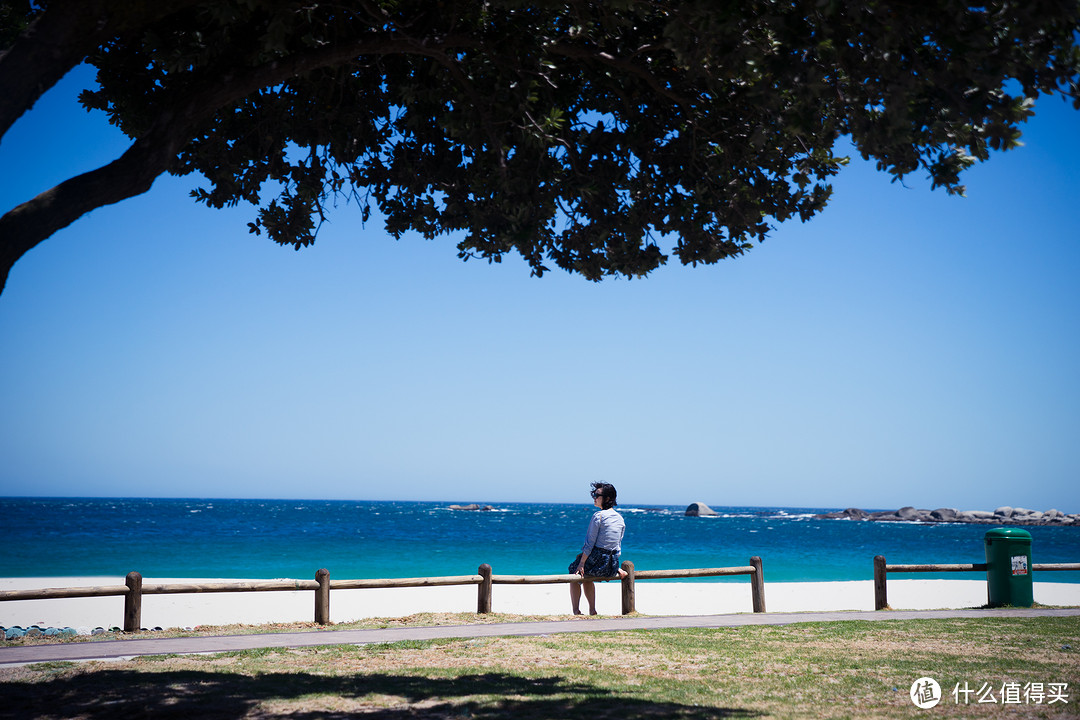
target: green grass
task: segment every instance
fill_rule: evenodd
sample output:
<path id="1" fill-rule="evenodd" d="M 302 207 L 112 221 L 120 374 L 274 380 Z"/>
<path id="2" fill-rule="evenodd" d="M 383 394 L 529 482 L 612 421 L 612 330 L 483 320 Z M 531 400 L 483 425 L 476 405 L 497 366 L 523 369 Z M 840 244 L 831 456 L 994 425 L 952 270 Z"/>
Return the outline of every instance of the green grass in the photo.
<path id="1" fill-rule="evenodd" d="M 69 717 L 346 718 L 480 718 L 496 720 L 555 718 L 607 719 L 672 718 L 692 720 L 711 718 L 1007 718 L 1076 717 L 1080 700 L 1080 617 L 857 621 L 732 628 L 630 631 L 542 636 L 436 640 L 367 645 L 245 651 L 207 656 L 164 656 L 119 662 L 51 663 L 0 671 L 0 717 Z M 1068 683 L 1068 703 L 1015 705 L 957 704 L 951 694 L 955 683 L 978 687 L 987 682 L 999 689 L 1003 683 Z M 946 695 L 938 707 L 920 712 L 908 699 L 911 682 L 924 675 L 937 679 Z"/>

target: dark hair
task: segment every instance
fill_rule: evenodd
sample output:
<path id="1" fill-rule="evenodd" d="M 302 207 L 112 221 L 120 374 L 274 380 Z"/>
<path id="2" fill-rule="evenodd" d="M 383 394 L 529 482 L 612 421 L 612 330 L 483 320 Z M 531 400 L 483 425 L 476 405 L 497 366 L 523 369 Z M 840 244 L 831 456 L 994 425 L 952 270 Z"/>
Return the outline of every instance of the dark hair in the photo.
<path id="1" fill-rule="evenodd" d="M 617 504 L 616 500 L 617 494 L 615 487 L 607 483 L 594 482 L 592 485 L 592 490 L 591 494 L 593 498 L 602 497 L 602 509 L 609 509 L 615 507 Z"/>

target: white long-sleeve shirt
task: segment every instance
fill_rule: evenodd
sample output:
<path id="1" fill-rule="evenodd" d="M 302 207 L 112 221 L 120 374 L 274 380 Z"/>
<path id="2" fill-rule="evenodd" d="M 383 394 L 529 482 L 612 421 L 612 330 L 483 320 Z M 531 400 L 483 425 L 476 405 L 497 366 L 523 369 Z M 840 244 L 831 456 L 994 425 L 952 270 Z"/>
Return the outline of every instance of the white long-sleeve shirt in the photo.
<path id="1" fill-rule="evenodd" d="M 582 549 L 583 556 L 588 556 L 595 546 L 621 554 L 621 544 L 625 531 L 625 524 L 621 515 L 613 508 L 595 512 L 590 521 L 587 531 L 586 539 Z"/>

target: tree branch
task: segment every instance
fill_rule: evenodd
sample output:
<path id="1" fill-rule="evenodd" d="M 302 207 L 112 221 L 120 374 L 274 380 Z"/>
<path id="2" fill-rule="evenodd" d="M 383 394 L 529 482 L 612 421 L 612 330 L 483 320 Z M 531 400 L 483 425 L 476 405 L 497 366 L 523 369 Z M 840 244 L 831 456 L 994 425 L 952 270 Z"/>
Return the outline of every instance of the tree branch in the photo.
<path id="1" fill-rule="evenodd" d="M 138 141 L 119 158 L 105 166 L 70 179 L 18 206 L 0 218 L 0 294 L 3 291 L 10 269 L 19 258 L 42 241 L 90 211 L 140 194 L 149 189 L 156 177 L 166 171 L 179 149 L 174 142 L 156 146 L 152 141 Z"/>
<path id="2" fill-rule="evenodd" d="M 50 88 L 98 47 L 113 38 L 131 32 L 196 4 L 202 0 L 139 0 L 121 4 L 104 0 L 51 0 L 46 10 L 37 17 L 9 49 L 0 54 L 0 108 L 0 138 Z"/>
<path id="3" fill-rule="evenodd" d="M 561 56 L 575 60 L 593 60 L 612 67 L 622 72 L 639 77 L 658 95 L 666 98 L 678 105 L 685 107 L 692 105 L 691 101 L 666 87 L 642 65 L 629 61 L 620 59 L 601 50 L 559 43 L 547 46 L 546 51 L 553 55 Z"/>
<path id="4" fill-rule="evenodd" d="M 236 73 L 215 73 L 212 69 L 200 74 L 200 79 L 192 78 L 187 91 L 178 93 L 173 102 L 163 102 L 155 123 L 120 158 L 105 166 L 67 180 L 0 216 L 0 291 L 2 295 L 10 269 L 19 258 L 48 237 L 92 210 L 147 192 L 157 176 L 169 170 L 181 150 L 215 114 L 263 88 L 278 85 L 298 75 L 367 55 L 402 53 L 439 57 L 447 48 L 463 46 L 472 42 L 466 38 L 443 38 L 437 46 L 410 38 L 369 34 L 350 42 L 318 48 Z"/>

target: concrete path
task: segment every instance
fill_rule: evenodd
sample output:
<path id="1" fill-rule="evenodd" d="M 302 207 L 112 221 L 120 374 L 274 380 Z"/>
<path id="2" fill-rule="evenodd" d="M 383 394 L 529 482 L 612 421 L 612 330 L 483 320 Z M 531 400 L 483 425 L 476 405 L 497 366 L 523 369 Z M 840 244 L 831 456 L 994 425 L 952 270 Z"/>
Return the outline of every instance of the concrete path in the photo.
<path id="1" fill-rule="evenodd" d="M 1080 616 L 1080 608 L 1054 609 L 1014 609 L 1010 608 L 915 611 L 851 611 L 795 613 L 730 614 L 726 615 L 583 618 L 553 621 L 447 626 L 424 626 L 380 629 L 324 630 L 284 633 L 199 637 L 95 641 L 0 648 L 0 667 L 52 661 L 73 661 L 118 659 L 147 655 L 216 653 L 260 648 L 320 646 L 346 644 L 355 645 L 449 638 L 473 638 L 503 636 L 532 636 L 579 632 L 604 632 L 646 629 L 677 628 L 711 628 L 861 620 L 867 621 L 952 618 L 1071 617 Z"/>

